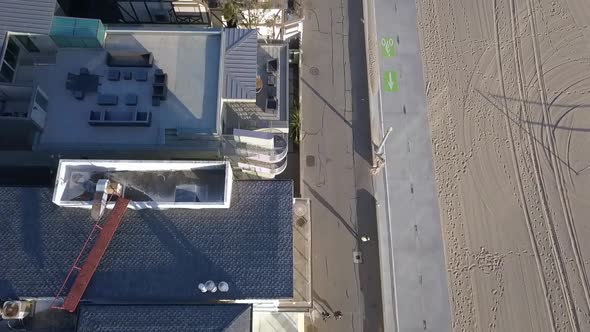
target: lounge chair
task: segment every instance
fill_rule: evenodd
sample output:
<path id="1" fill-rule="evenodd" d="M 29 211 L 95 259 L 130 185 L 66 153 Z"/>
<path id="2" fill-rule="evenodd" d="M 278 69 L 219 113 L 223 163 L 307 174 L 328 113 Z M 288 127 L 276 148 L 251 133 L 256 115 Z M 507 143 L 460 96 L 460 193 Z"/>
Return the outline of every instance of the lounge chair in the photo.
<path id="1" fill-rule="evenodd" d="M 275 76 L 271 74 L 269 74 L 267 80 L 268 87 L 269 86 L 275 86 L 276 84 L 276 76 Z"/>
<path id="2" fill-rule="evenodd" d="M 116 69 L 110 69 L 108 72 L 108 80 L 111 81 L 119 81 L 120 79 L 120 71 Z"/>
<path id="3" fill-rule="evenodd" d="M 107 59 L 107 65 L 111 67 L 153 67 L 154 59 L 152 53 L 146 52 L 120 51 L 112 51 L 108 52 Z"/>
<path id="4" fill-rule="evenodd" d="M 125 104 L 128 106 L 136 106 L 138 101 L 138 96 L 135 94 L 130 94 L 132 93 L 128 94 L 127 94 L 125 98 Z"/>
<path id="5" fill-rule="evenodd" d="M 167 74 L 162 71 L 161 69 L 157 69 L 155 72 L 154 77 L 154 85 L 166 85 L 167 83 Z"/>
<path id="6" fill-rule="evenodd" d="M 267 61 L 267 72 L 269 73 L 276 72 L 278 69 L 278 61 L 276 58 Z"/>
<path id="7" fill-rule="evenodd" d="M 160 106 L 161 102 L 161 98 L 157 96 L 152 96 L 152 106 Z"/>
<path id="8" fill-rule="evenodd" d="M 147 71 L 143 70 L 136 72 L 135 76 L 135 80 L 139 82 L 143 82 L 147 81 L 148 77 L 148 75 Z"/>
<path id="9" fill-rule="evenodd" d="M 268 112 L 275 113 L 277 110 L 278 104 L 277 99 L 273 97 L 268 97 L 266 103 L 266 111 Z"/>
<path id="10" fill-rule="evenodd" d="M 117 95 L 107 94 L 99 94 L 97 97 L 97 104 L 100 105 L 117 105 L 118 103 L 118 97 Z"/>
<path id="11" fill-rule="evenodd" d="M 272 98 L 276 97 L 277 93 L 277 91 L 276 87 L 272 86 L 268 86 L 267 90 L 267 94 L 268 98 Z"/>

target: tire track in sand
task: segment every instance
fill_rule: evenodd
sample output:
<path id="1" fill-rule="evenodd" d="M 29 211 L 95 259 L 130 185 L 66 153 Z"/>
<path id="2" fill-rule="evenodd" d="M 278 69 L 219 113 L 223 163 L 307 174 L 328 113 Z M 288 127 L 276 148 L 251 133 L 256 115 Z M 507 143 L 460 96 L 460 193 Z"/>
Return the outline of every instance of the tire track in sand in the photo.
<path id="1" fill-rule="evenodd" d="M 571 212 L 571 208 L 567 195 L 567 191 L 564 186 L 564 180 L 561 169 L 561 165 L 556 160 L 555 136 L 551 133 L 550 126 L 544 126 L 550 151 L 550 159 L 553 169 L 553 173 L 557 187 L 560 201 L 566 223 L 567 232 L 573 252 L 578 274 L 584 293 L 587 308 L 590 308 L 590 295 L 589 295 L 586 275 L 580 253 L 579 246 Z M 540 53 L 538 43 L 534 9 L 534 5 L 531 0 L 527 0 L 527 5 L 528 15 L 531 32 L 534 59 L 538 85 L 542 108 L 543 120 L 546 124 L 550 124 L 551 120 L 547 103 L 546 91 L 540 59 Z M 579 325 L 577 321 L 577 316 L 574 309 L 575 328 L 579 331 Z M 571 290 L 568 291 L 571 296 Z"/>
<path id="2" fill-rule="evenodd" d="M 538 156 L 534 147 L 533 136 L 534 131 L 531 124 L 529 112 L 527 110 L 527 106 L 524 101 L 527 100 L 523 83 L 522 70 L 521 66 L 522 62 L 520 55 L 516 30 L 517 22 L 515 5 L 514 0 L 510 0 L 510 8 L 512 32 L 512 38 L 517 76 L 516 75 L 520 107 L 524 113 L 528 129 L 526 133 L 528 144 L 528 152 L 533 165 L 533 172 L 538 196 L 541 203 L 544 217 L 552 251 L 552 260 L 557 267 L 561 286 L 561 291 L 564 295 L 568 309 L 568 315 L 573 328 L 577 325 L 575 311 L 569 290 L 559 249 L 556 234 L 549 211 L 545 192 L 541 178 L 541 173 L 538 160 Z M 547 290 L 546 285 L 542 285 L 546 298 L 545 298 L 553 329 L 554 331 L 556 327 L 552 309 L 557 310 L 561 307 L 557 297 L 551 295 Z M 544 284 L 545 283 L 544 274 L 541 269 L 539 272 Z M 554 303 L 549 303 L 551 299 Z"/>
<path id="3" fill-rule="evenodd" d="M 515 162 L 515 172 L 519 181 L 519 192 L 521 196 L 521 200 L 530 239 L 534 252 L 535 259 L 537 266 L 537 271 L 540 279 L 547 311 L 552 331 L 556 330 L 555 319 L 553 314 L 549 291 L 547 288 L 547 282 L 543 271 L 543 267 L 532 225 L 530 214 L 528 210 L 521 179 L 519 166 Z M 512 41 L 514 52 L 514 62 L 517 69 L 517 77 L 516 77 L 520 100 L 521 112 L 525 112 L 526 105 L 523 104 L 525 99 L 522 82 L 521 71 L 521 60 L 518 53 L 518 42 L 516 30 L 517 23 L 516 21 L 514 0 L 510 0 L 510 10 Z M 506 108 L 504 111 L 506 124 L 511 143 L 513 158 L 517 160 L 516 153 L 514 149 L 514 144 L 513 137 L 507 110 Z M 497 46 L 497 56 L 500 57 L 498 23 L 497 18 L 495 17 L 496 36 Z M 501 78 L 502 91 L 505 96 L 503 79 Z M 506 102 L 504 99 L 503 105 L 505 108 Z M 535 173 L 538 175 L 538 169 L 535 169 Z M 530 135 L 526 135 L 529 137 L 529 145 L 530 143 Z M 494 15 L 497 15 L 494 9 Z M 502 77 L 502 71 L 499 76 Z"/>
<path id="4" fill-rule="evenodd" d="M 530 240 L 534 253 L 538 274 L 541 280 L 543 290 L 545 297 L 545 305 L 549 315 L 550 325 L 554 331 L 556 327 L 552 307 L 549 298 L 555 299 L 548 291 L 538 246 L 541 245 L 544 250 L 545 248 L 542 243 L 538 244 L 534 232 L 528 207 L 523 188 L 520 165 L 516 153 L 515 143 L 510 122 L 508 109 L 505 98 L 501 104 L 503 111 L 506 131 L 508 135 L 515 176 L 517 180 L 519 194 Z M 550 226 L 545 230 L 548 234 L 552 250 L 553 262 L 557 261 L 557 273 L 566 302 L 570 322 L 575 329 L 579 331 L 574 305 L 562 260 L 558 250 L 558 246 L 555 233 Z M 506 97 L 506 92 L 503 71 L 500 43 L 499 22 L 497 14 L 498 9 L 497 0 L 493 1 L 494 32 L 496 44 L 496 53 L 499 81 L 502 95 Z M 516 41 L 514 15 L 514 5 L 511 0 L 510 5 L 513 45 Z M 537 168 L 535 168 L 535 177 L 539 179 L 539 173 Z M 519 62 L 516 58 L 515 66 L 519 66 Z M 554 303 L 554 308 L 559 307 L 558 303 Z M 525 99 L 521 95 L 521 102 Z M 543 194 L 540 201 L 544 201 Z"/>

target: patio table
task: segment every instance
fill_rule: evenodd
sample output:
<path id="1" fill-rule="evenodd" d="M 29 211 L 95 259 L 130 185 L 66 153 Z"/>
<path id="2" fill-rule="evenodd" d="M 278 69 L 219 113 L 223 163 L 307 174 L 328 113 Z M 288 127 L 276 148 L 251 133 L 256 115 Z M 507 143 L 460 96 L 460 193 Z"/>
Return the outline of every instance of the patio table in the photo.
<path id="1" fill-rule="evenodd" d="M 98 75 L 88 74 L 82 74 L 73 79 L 75 88 L 74 89 L 74 90 L 78 90 L 86 92 L 96 92 L 98 91 L 99 81 L 99 77 Z"/>

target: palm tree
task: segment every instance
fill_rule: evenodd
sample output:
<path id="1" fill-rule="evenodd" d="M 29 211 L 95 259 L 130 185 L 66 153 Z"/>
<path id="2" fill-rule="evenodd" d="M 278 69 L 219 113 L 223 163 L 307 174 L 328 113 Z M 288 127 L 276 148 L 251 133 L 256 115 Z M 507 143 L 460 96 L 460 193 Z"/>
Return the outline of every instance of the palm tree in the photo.
<path id="1" fill-rule="evenodd" d="M 290 129 L 290 133 L 291 139 L 292 139 L 294 144 L 298 145 L 300 143 L 301 127 L 301 114 L 300 110 L 299 105 L 300 104 L 296 103 L 291 107 L 290 114 L 290 121 L 289 125 Z"/>

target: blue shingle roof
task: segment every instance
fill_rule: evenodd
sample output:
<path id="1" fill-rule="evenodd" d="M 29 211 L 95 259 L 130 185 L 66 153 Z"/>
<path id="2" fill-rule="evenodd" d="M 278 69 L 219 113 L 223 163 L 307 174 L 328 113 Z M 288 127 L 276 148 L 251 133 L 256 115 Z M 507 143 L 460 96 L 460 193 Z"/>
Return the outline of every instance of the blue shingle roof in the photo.
<path id="1" fill-rule="evenodd" d="M 175 303 L 179 302 L 204 303 L 217 299 L 290 298 L 293 294 L 292 181 L 234 181 L 230 209 L 179 210 L 128 210 L 82 300 L 112 303 L 130 302 L 139 303 Z M 92 227 L 89 210 L 58 207 L 51 202 L 52 189 L 0 187 L 0 227 L 2 235 L 0 239 L 0 298 L 23 296 L 40 297 L 55 296 Z M 229 282 L 230 290 L 226 293 L 201 293 L 197 287 L 198 283 L 209 280 Z"/>
<path id="2" fill-rule="evenodd" d="M 81 305 L 79 313 L 77 332 L 164 332 L 168 331 L 183 332 L 251 332 L 252 309 L 250 305 L 109 305 Z"/>

